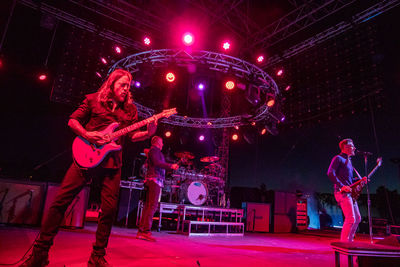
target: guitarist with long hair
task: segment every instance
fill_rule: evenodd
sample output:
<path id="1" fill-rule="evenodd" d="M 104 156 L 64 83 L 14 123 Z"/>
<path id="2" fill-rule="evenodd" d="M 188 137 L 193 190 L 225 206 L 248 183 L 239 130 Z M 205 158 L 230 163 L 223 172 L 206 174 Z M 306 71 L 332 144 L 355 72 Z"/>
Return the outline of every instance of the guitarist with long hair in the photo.
<path id="1" fill-rule="evenodd" d="M 95 241 L 93 245 L 93 250 L 88 262 L 88 266 L 111 266 L 104 258 L 117 207 L 121 173 L 122 157 L 122 150 L 116 150 L 107 154 L 99 165 L 92 168 L 83 168 L 76 161 L 71 165 L 64 178 L 58 193 L 48 212 L 47 216 L 42 224 L 39 237 L 36 241 L 31 256 L 20 266 L 45 266 L 49 263 L 48 258 L 48 252 L 57 233 L 67 208 L 74 198 L 91 179 L 95 179 L 101 186 L 101 211 L 99 215 Z M 133 103 L 130 88 L 132 77 L 129 72 L 121 69 L 117 69 L 112 72 L 104 83 L 96 93 L 87 95 L 83 102 L 70 117 L 68 125 L 77 135 L 94 149 L 115 141 L 119 146 L 128 138 L 120 138 L 116 140 L 110 140 L 110 135 L 102 132 L 108 125 L 117 122 L 121 128 L 137 121 L 137 108 Z M 156 121 L 148 123 L 146 131 L 132 131 L 127 135 L 132 142 L 144 140 L 155 134 L 156 128 Z"/>
<path id="2" fill-rule="evenodd" d="M 341 234 L 340 241 L 345 242 L 352 242 L 354 238 L 357 228 L 361 220 L 361 218 L 357 202 L 351 195 L 352 190 L 351 186 L 353 182 L 353 168 L 351 160 L 351 156 L 354 156 L 356 148 L 353 143 L 352 139 L 345 139 L 340 141 L 339 145 L 341 152 L 340 154 L 335 156 L 332 160 L 328 170 L 328 176 L 334 185 L 334 196 L 341 208 L 345 217 Z"/>

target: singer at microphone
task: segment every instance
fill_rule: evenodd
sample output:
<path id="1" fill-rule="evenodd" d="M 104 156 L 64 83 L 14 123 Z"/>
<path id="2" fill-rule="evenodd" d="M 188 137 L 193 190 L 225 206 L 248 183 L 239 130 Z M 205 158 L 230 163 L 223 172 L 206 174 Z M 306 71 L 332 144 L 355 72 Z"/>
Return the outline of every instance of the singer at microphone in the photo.
<path id="1" fill-rule="evenodd" d="M 373 155 L 373 153 L 365 151 L 356 150 L 355 154 L 358 155 L 369 156 Z"/>

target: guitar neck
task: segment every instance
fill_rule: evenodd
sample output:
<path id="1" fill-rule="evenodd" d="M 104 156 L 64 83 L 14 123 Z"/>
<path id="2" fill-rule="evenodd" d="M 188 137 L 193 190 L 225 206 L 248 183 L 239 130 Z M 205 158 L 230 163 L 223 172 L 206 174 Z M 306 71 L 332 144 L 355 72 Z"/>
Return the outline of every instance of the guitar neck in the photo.
<path id="1" fill-rule="evenodd" d="M 139 122 L 133 124 L 124 128 L 114 132 L 110 134 L 110 139 L 113 140 L 125 135 L 150 123 L 160 118 L 161 117 L 160 114 L 158 114 L 146 119 Z"/>

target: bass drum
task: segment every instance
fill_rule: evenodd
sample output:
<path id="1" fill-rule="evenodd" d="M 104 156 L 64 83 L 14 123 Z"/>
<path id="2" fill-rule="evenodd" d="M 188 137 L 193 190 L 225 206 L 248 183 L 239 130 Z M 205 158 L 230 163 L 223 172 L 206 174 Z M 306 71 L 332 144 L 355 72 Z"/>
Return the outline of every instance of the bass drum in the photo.
<path id="1" fill-rule="evenodd" d="M 203 183 L 199 181 L 194 181 L 189 184 L 189 185 L 187 189 L 187 198 L 191 204 L 196 205 L 203 205 L 207 200 L 208 195 L 208 191 L 207 186 Z"/>

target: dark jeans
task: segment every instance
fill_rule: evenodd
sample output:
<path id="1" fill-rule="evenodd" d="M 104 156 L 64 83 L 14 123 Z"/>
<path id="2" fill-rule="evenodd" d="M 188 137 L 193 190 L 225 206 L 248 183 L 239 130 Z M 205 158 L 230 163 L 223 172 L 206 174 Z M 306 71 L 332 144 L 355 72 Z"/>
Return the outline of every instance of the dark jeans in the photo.
<path id="1" fill-rule="evenodd" d="M 146 233 L 150 233 L 151 231 L 152 222 L 154 214 L 158 207 L 158 203 L 159 197 L 161 191 L 161 187 L 153 181 L 149 181 L 145 183 L 146 191 L 146 199 L 145 201 L 141 219 L 139 225 L 139 232 Z"/>
<path id="2" fill-rule="evenodd" d="M 86 170 L 82 170 L 73 163 L 68 170 L 63 180 L 57 196 L 52 204 L 46 217 L 41 227 L 40 235 L 34 246 L 34 250 L 39 251 L 48 251 L 52 245 L 67 208 L 74 198 L 90 180 L 97 181 L 100 185 L 101 205 L 100 203 L 101 212 L 98 219 L 98 225 L 96 233 L 96 240 L 93 246 L 93 253 L 96 255 L 105 255 L 105 249 L 107 246 L 117 208 L 119 190 L 120 188 L 120 178 L 121 174 L 120 169 L 111 169 L 97 168 Z"/>

